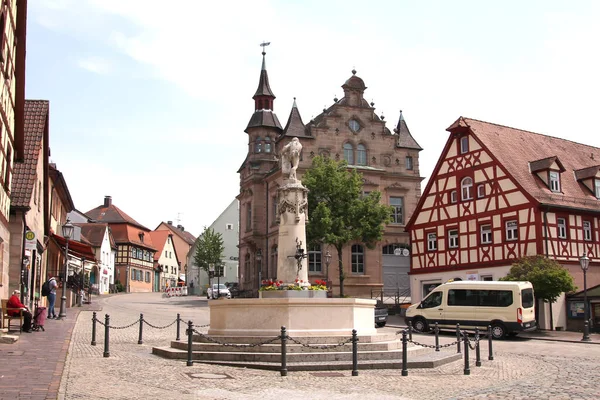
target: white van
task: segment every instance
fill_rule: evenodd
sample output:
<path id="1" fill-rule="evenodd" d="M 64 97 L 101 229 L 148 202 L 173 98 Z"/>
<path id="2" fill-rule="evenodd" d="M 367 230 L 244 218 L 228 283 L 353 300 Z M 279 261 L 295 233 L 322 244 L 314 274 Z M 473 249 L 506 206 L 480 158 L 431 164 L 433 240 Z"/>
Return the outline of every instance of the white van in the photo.
<path id="1" fill-rule="evenodd" d="M 437 322 L 440 328 L 455 328 L 458 322 L 461 328 L 487 330 L 490 324 L 492 328 L 492 335 L 494 339 L 500 339 L 508 335 L 513 335 L 521 331 L 528 331 L 536 329 L 535 312 L 535 303 L 533 285 L 529 282 L 489 281 L 457 281 L 445 283 L 437 287 L 424 298 L 420 303 L 412 305 L 406 311 L 406 324 L 411 323 L 415 331 L 426 332 Z"/>

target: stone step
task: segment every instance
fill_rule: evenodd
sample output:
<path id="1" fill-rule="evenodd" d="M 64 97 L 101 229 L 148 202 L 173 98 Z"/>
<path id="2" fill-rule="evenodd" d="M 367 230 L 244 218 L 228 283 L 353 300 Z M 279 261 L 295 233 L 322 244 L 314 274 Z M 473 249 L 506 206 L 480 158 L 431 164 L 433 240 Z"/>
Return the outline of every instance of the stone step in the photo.
<path id="1" fill-rule="evenodd" d="M 249 344 L 222 342 L 223 344 L 211 342 L 207 343 L 192 343 L 192 351 L 197 352 L 214 352 L 221 351 L 273 353 L 278 353 L 281 349 L 280 340 L 271 344 L 255 345 Z M 298 340 L 299 344 L 289 340 L 286 347 L 288 353 L 334 352 L 343 352 L 352 351 L 352 343 L 347 343 L 338 347 L 339 343 L 331 344 L 324 344 L 320 343 L 308 344 L 304 337 Z M 383 342 L 374 342 L 366 343 L 358 342 L 358 351 L 385 351 L 401 349 L 402 343 L 398 340 Z M 171 341 L 171 347 L 187 351 L 187 342 L 177 341 Z"/>
<path id="2" fill-rule="evenodd" d="M 346 341 L 351 338 L 351 335 L 343 336 L 303 336 L 297 337 L 292 334 L 288 334 L 289 336 L 306 344 L 335 344 Z M 223 343 L 244 344 L 251 344 L 260 343 L 270 339 L 270 337 L 250 336 L 224 336 L 210 335 L 211 338 Z M 359 343 L 372 343 L 387 342 L 397 340 L 401 338 L 401 335 L 397 335 L 391 333 L 383 334 L 358 336 Z M 212 343 L 212 341 L 205 336 L 209 335 L 202 335 L 194 334 L 192 338 L 193 342 L 204 343 Z M 186 336 L 182 333 L 183 340 L 187 340 Z"/>
<path id="3" fill-rule="evenodd" d="M 19 336 L 17 335 L 12 335 L 1 333 L 0 334 L 0 343 L 3 344 L 12 344 L 18 341 L 19 340 Z"/>
<path id="4" fill-rule="evenodd" d="M 443 351 L 437 352 L 431 351 L 414 354 L 411 353 L 407 355 L 407 367 L 409 370 L 415 368 L 434 368 L 452 362 L 462 360 L 463 355 L 450 351 Z M 286 365 L 288 371 L 323 371 L 346 370 L 352 370 L 352 360 L 310 361 L 293 361 L 288 357 Z M 256 361 L 231 361 L 209 360 L 193 360 L 204 364 L 219 365 L 237 367 L 279 371 L 281 368 L 281 358 L 274 362 Z M 357 365 L 358 370 L 369 369 L 402 369 L 401 359 L 395 360 L 363 360 L 359 357 Z M 182 360 L 187 360 L 187 352 L 185 356 Z"/>
<path id="5" fill-rule="evenodd" d="M 203 352 L 192 352 L 192 360 L 215 361 L 226 361 L 230 362 L 234 361 L 245 362 L 265 362 L 274 363 L 281 362 L 281 356 L 279 351 L 271 353 L 255 352 L 223 351 Z M 287 358 L 288 362 L 317 362 L 340 361 L 352 361 L 352 351 L 340 351 L 338 352 L 312 352 L 288 353 Z M 400 361 L 402 356 L 402 349 L 385 351 L 360 351 L 357 355 L 358 360 L 395 360 Z M 176 359 L 187 359 L 187 350 L 169 347 L 154 347 L 151 353 L 165 358 Z M 414 346 L 407 349 L 409 356 L 431 351 L 430 349 Z"/>

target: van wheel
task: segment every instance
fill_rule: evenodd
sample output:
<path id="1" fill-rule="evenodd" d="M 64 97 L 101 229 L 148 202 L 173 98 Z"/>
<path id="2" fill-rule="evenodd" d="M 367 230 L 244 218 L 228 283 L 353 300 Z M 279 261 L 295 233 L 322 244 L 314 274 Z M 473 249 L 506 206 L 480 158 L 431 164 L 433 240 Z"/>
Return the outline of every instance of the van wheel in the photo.
<path id="1" fill-rule="evenodd" d="M 413 319 L 412 324 L 414 331 L 419 332 L 427 332 L 429 328 L 428 327 L 427 323 L 424 318 L 418 317 Z"/>
<path id="2" fill-rule="evenodd" d="M 499 323 L 495 322 L 497 323 L 492 323 L 491 328 L 491 330 L 492 338 L 497 340 L 502 339 L 506 336 L 506 329 L 503 324 Z"/>

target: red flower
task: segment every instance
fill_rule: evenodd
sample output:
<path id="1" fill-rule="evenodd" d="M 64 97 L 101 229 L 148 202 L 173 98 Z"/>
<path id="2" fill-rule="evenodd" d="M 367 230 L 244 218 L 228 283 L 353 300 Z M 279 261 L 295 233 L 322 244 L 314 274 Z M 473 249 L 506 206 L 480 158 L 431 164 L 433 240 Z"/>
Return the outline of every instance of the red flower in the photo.
<path id="1" fill-rule="evenodd" d="M 283 281 L 281 280 L 278 282 L 281 284 L 283 284 Z"/>
<path id="2" fill-rule="evenodd" d="M 264 280 L 262 280 L 262 284 L 265 284 L 267 282 Z"/>
<path id="3" fill-rule="evenodd" d="M 300 281 L 296 278 L 295 281 L 297 283 Z"/>
<path id="4" fill-rule="evenodd" d="M 303 280 L 300 280 L 300 283 L 303 283 Z"/>

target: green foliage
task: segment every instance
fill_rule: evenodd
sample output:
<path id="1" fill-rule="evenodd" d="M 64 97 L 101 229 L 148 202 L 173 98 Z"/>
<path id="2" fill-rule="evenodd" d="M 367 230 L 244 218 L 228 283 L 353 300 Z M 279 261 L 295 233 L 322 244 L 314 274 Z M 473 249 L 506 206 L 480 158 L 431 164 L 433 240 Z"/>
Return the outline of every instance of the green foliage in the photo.
<path id="1" fill-rule="evenodd" d="M 125 290 L 125 288 L 123 284 L 118 280 L 117 280 L 115 284 L 115 285 L 117 292 L 124 292 Z"/>
<path id="2" fill-rule="evenodd" d="M 384 227 L 391 219 L 391 207 L 381 204 L 381 193 L 377 191 L 370 192 L 367 196 L 362 196 L 362 175 L 353 168 L 349 169 L 345 161 L 337 162 L 331 159 L 318 156 L 313 159 L 312 166 L 302 177 L 302 183 L 309 189 L 308 196 L 308 205 L 310 221 L 307 227 L 308 242 L 312 244 L 322 243 L 334 246 L 338 253 L 338 266 L 340 282 L 340 295 L 343 296 L 343 283 L 344 277 L 342 259 L 342 248 L 351 241 L 360 241 L 371 249 L 383 237 Z"/>
<path id="3" fill-rule="evenodd" d="M 224 242 L 221 233 L 215 232 L 213 229 L 205 227 L 204 231 L 198 238 L 196 242 L 196 252 L 194 258 L 195 265 L 208 272 L 210 264 L 215 264 L 215 272 L 220 268 L 222 261 L 221 261 L 224 250 Z"/>
<path id="4" fill-rule="evenodd" d="M 537 298 L 549 303 L 554 303 L 563 292 L 572 292 L 576 290 L 572 277 L 569 272 L 556 261 L 537 254 L 536 256 L 524 257 L 516 261 L 512 266 L 508 275 L 500 280 L 507 281 L 528 281 L 532 283 Z"/>

